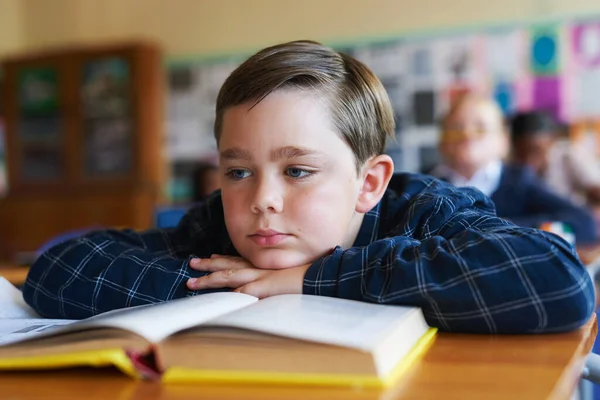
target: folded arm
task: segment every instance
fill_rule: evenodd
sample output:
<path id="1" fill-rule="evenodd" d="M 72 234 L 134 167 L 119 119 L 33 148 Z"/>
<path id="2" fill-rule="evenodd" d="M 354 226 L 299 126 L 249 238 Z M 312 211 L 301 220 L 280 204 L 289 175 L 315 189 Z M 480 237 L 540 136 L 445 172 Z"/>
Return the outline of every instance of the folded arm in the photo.
<path id="1" fill-rule="evenodd" d="M 313 264 L 307 271 L 304 281 L 304 293 L 346 298 L 376 303 L 417 306 L 422 308 L 429 324 L 445 331 L 481 333 L 531 333 L 565 331 L 577 328 L 588 320 L 594 308 L 594 289 L 590 277 L 571 247 L 557 236 L 534 229 L 517 227 L 492 215 L 473 209 L 455 210 L 454 205 L 447 202 L 438 209 L 449 216 L 439 229 L 427 228 L 430 233 L 417 239 L 399 235 L 379 240 L 367 246 L 343 250 L 339 248 L 331 255 Z"/>
<path id="2" fill-rule="evenodd" d="M 44 252 L 32 266 L 23 289 L 24 300 L 44 317 L 80 319 L 114 309 L 164 301 L 189 295 L 185 282 L 191 276 L 199 276 L 205 274 L 188 269 L 188 263 L 195 249 L 199 256 L 209 256 L 211 251 L 210 224 L 201 224 L 202 218 L 196 214 L 206 212 L 200 208 L 187 214 L 177 228 L 165 230 L 152 230 L 140 233 L 129 230 L 110 230 L 93 232 L 82 237 L 61 243 Z"/>

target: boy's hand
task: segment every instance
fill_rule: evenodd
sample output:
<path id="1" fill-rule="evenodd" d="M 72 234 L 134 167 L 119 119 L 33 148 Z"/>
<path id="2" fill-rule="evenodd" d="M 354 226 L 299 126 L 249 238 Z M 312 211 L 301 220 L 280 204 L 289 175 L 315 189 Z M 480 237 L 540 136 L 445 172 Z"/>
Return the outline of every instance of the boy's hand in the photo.
<path id="1" fill-rule="evenodd" d="M 189 266 L 195 270 L 212 272 L 211 274 L 198 278 L 192 278 L 187 281 L 188 289 L 195 290 L 221 288 L 232 288 L 236 292 L 248 294 L 260 298 L 283 294 L 302 294 L 304 274 L 311 264 L 280 270 L 270 270 L 258 269 L 243 258 L 217 255 L 213 255 L 210 259 L 192 259 Z"/>

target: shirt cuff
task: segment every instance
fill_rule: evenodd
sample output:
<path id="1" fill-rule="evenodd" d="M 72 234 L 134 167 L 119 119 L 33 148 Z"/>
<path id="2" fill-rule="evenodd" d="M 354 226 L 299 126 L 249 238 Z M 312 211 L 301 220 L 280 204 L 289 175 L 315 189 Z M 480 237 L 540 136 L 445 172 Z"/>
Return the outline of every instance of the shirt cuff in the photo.
<path id="1" fill-rule="evenodd" d="M 343 253 L 342 247 L 337 246 L 331 254 L 318 260 L 311 265 L 306 272 L 303 284 L 303 294 L 327 296 L 332 297 L 337 297 L 338 289 L 338 285 L 339 267 L 341 264 Z"/>

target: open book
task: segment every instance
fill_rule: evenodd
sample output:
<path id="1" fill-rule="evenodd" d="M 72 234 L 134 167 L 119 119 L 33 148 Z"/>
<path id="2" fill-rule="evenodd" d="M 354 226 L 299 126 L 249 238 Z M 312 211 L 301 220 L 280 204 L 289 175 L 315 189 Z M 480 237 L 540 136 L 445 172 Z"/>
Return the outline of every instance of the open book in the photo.
<path id="1" fill-rule="evenodd" d="M 232 292 L 207 294 L 168 302 L 113 311 L 77 322 L 62 321 L 56 325 L 22 335 L 0 338 L 0 370 L 63 368 L 84 365 L 99 366 L 114 365 L 131 376 L 161 379 L 167 382 L 184 381 L 283 383 L 341 385 L 388 386 L 424 350 L 436 332 L 427 325 L 419 308 L 386 306 L 326 297 L 303 295 L 281 295 L 260 300 L 248 295 Z"/>

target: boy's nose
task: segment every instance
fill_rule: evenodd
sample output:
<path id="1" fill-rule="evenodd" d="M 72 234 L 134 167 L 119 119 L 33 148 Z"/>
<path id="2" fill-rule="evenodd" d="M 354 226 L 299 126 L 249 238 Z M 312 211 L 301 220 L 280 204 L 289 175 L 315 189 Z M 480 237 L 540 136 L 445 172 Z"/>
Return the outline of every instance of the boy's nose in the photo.
<path id="1" fill-rule="evenodd" d="M 275 183 L 266 181 L 263 181 L 258 184 L 251 207 L 251 211 L 256 214 L 263 213 L 279 213 L 283 211 L 283 198 L 280 191 Z"/>

